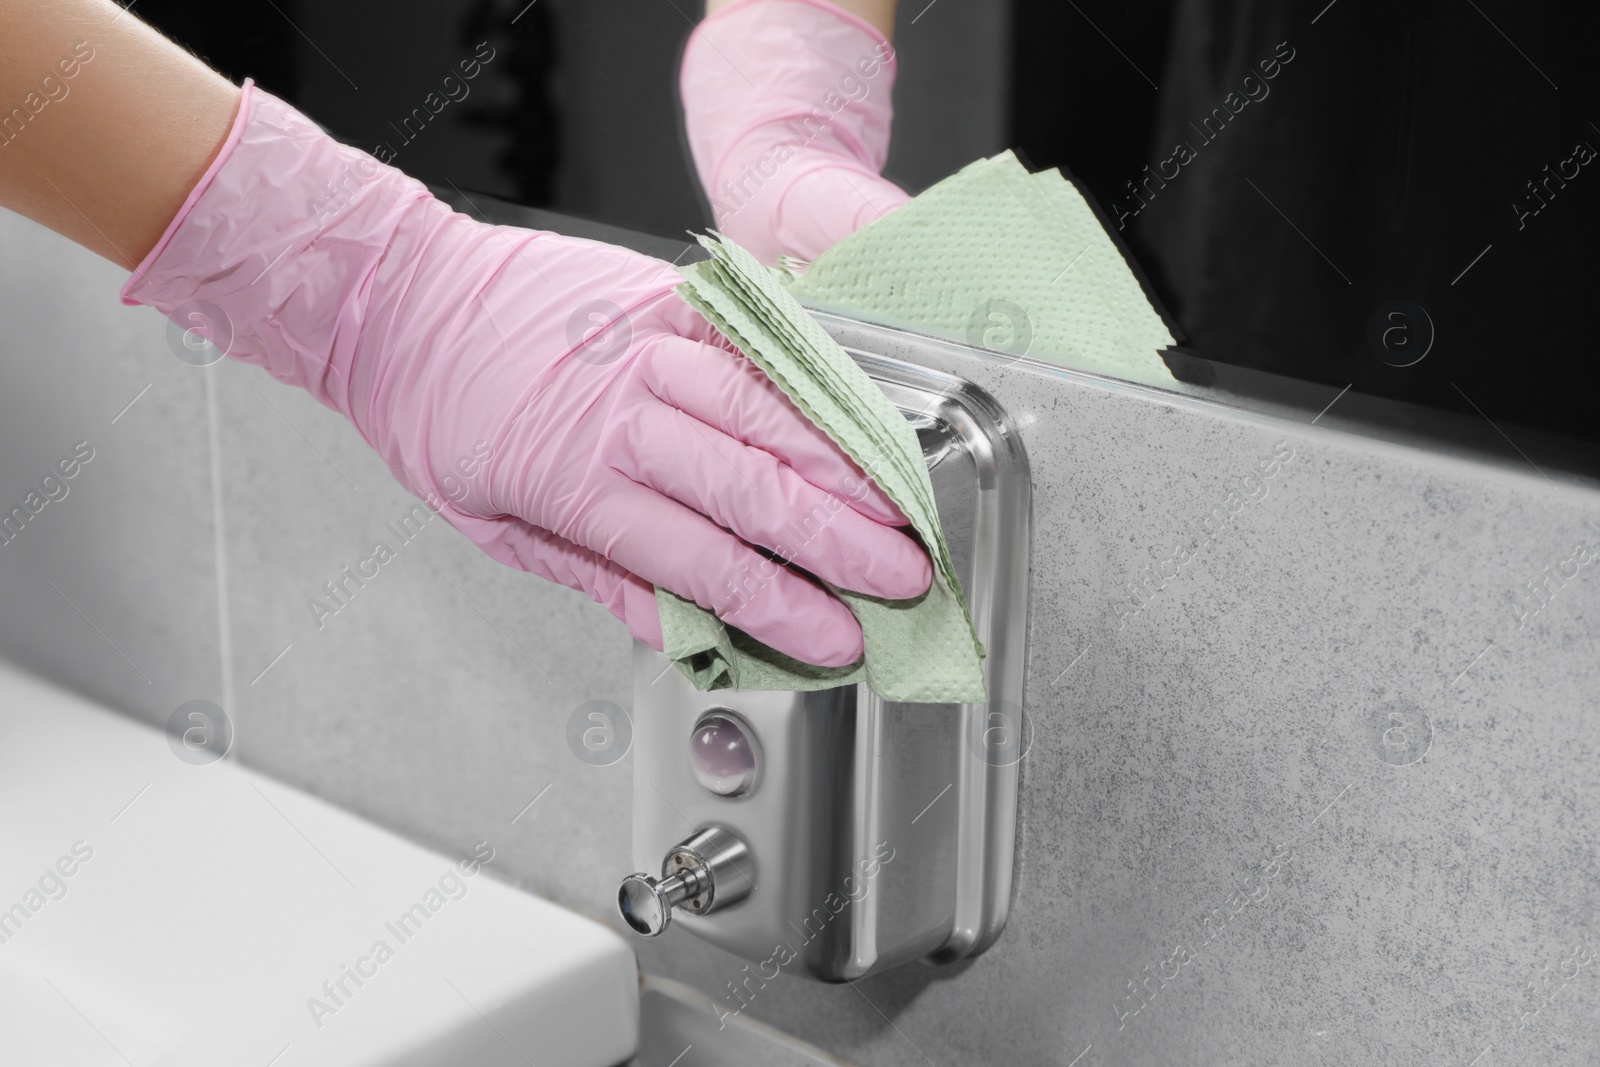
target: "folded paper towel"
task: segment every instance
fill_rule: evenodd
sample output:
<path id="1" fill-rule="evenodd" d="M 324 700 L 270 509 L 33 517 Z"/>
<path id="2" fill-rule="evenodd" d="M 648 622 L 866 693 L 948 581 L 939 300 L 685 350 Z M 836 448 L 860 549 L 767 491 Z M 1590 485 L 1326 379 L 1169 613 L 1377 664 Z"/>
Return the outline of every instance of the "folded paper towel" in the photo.
<path id="1" fill-rule="evenodd" d="M 742 351 L 897 504 L 932 557 L 934 575 L 928 592 L 911 601 L 888 601 L 834 588 L 862 626 L 864 653 L 862 662 L 842 669 L 817 667 L 786 657 L 729 627 L 698 605 L 662 590 L 657 590 L 665 653 L 699 689 L 811 690 L 864 681 L 885 700 L 922 703 L 971 702 L 985 700 L 982 655 L 941 529 L 921 447 L 901 412 L 779 283 L 777 277 L 732 241 L 701 237 L 712 258 L 682 269 L 687 282 L 678 292 Z"/>
<path id="2" fill-rule="evenodd" d="M 789 290 L 808 306 L 992 349 L 1001 355 L 1024 356 L 1150 384 L 1171 385 L 1174 380 L 1158 353 L 1175 341 L 1115 242 L 1077 188 L 1055 170 L 1030 174 L 1011 152 L 971 164 L 827 250 L 790 282 Z"/>

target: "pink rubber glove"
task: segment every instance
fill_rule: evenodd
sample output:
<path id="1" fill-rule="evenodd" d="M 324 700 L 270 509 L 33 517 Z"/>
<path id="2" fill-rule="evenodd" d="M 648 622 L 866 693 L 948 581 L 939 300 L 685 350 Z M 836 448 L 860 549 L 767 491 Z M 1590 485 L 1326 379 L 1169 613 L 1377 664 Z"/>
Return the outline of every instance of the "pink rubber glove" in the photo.
<path id="1" fill-rule="evenodd" d="M 295 109 L 246 83 L 231 135 L 166 232 L 123 289 L 123 302 L 150 304 L 238 358 L 306 390 L 351 420 L 400 482 L 499 561 L 578 589 L 609 608 L 642 641 L 662 647 L 654 584 L 693 600 L 757 639 L 791 656 L 826 666 L 851 663 L 861 655 L 860 629 L 843 603 L 805 575 L 781 566 L 775 578 L 758 545 L 839 586 L 888 598 L 916 597 L 931 580 L 927 555 L 896 526 L 904 517 L 769 381 L 672 292 L 681 279 L 671 265 L 616 247 L 542 232 L 478 223 L 433 197 L 421 183 L 329 138 Z"/>
<path id="2" fill-rule="evenodd" d="M 782 255 L 809 261 L 842 238 L 900 206 L 910 197 L 879 174 L 888 154 L 895 61 L 892 45 L 870 24 L 822 0 L 742 0 L 705 19 L 691 35 L 681 64 L 680 87 L 690 148 L 701 184 L 710 200 L 718 229 L 773 266 Z"/>

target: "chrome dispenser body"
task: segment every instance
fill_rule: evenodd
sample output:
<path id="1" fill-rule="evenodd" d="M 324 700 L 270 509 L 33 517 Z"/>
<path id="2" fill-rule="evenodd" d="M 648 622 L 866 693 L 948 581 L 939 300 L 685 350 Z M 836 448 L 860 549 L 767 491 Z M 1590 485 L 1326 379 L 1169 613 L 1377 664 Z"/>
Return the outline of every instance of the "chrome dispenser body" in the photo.
<path id="1" fill-rule="evenodd" d="M 674 851 L 711 827 L 727 833 L 745 850 L 716 877 L 724 905 L 702 910 L 680 905 L 666 920 L 775 974 L 772 967 L 829 981 L 852 980 L 917 958 L 950 962 L 978 954 L 994 941 L 1005 923 L 1011 890 L 1019 773 L 1032 728 L 1023 711 L 1030 506 L 1027 460 L 1015 428 L 987 394 L 952 376 L 866 353 L 851 353 L 912 423 L 922 444 L 951 553 L 986 654 L 984 668 L 990 700 L 974 704 L 903 704 L 882 700 L 862 684 L 809 692 L 699 692 L 660 654 L 638 643 L 634 655 L 634 859 L 643 873 L 630 885 L 638 907 L 673 907 L 651 885 L 671 880 Z M 695 734 L 712 718 L 721 743 L 749 750 L 741 767 L 706 767 Z M 668 891 L 685 894 L 697 885 L 681 876 Z"/>

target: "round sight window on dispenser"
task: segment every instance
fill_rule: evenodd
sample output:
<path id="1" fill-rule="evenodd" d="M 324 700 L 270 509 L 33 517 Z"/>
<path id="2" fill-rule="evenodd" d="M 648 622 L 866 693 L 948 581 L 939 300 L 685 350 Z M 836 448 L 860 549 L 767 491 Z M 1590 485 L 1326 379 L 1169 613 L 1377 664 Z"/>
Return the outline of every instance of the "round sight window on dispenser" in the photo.
<path id="1" fill-rule="evenodd" d="M 715 795 L 732 798 L 743 796 L 753 790 L 757 782 L 760 765 L 759 745 L 753 730 L 744 720 L 726 709 L 717 708 L 706 712 L 698 718 L 690 738 L 690 766 L 698 783 Z"/>

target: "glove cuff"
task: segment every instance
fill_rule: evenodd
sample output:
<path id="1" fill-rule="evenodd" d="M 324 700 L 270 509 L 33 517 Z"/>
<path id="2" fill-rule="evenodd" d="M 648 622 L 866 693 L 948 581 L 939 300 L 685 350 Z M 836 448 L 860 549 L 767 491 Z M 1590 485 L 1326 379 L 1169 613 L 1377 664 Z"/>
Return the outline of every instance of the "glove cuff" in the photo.
<path id="1" fill-rule="evenodd" d="M 135 295 L 147 275 L 161 256 L 199 199 L 206 191 L 232 155 L 247 124 L 253 97 L 257 92 L 253 79 L 246 78 L 240 89 L 236 111 L 224 142 L 196 185 L 192 188 L 156 243 L 137 266 L 119 292 L 121 302 L 127 306 L 139 306 L 148 302 Z"/>
<path id="2" fill-rule="evenodd" d="M 304 115 L 246 80 L 233 125 L 220 151 L 156 244 L 121 289 L 123 304 L 154 306 L 176 324 L 207 339 L 228 357 L 263 367 L 279 381 L 298 386 L 363 427 L 352 409 L 352 395 L 368 395 L 370 383 L 354 383 L 354 357 L 379 268 L 399 229 L 420 202 L 438 204 L 426 187 L 363 151 L 338 143 Z"/>

